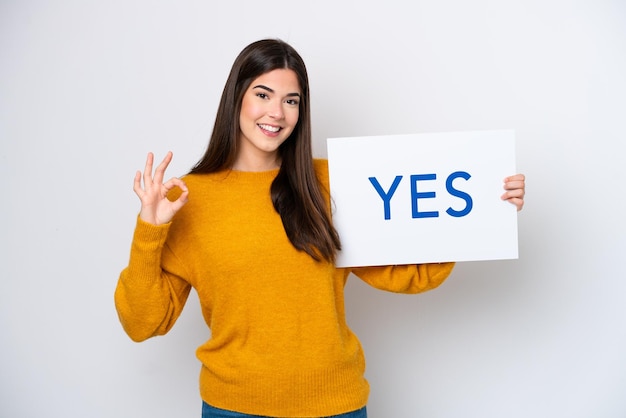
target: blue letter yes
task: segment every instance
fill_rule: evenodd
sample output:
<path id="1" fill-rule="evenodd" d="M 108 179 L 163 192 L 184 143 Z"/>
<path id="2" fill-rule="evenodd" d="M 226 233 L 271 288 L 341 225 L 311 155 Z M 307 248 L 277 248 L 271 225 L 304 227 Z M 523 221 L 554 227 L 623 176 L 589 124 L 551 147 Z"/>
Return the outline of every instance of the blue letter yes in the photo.
<path id="1" fill-rule="evenodd" d="M 417 182 L 423 180 L 436 180 L 436 174 L 423 174 L 421 175 L 410 175 L 411 182 L 412 212 L 412 218 L 425 218 L 438 217 L 439 213 L 436 211 L 418 212 L 418 199 L 423 198 L 436 198 L 436 192 L 417 192 Z"/>
<path id="2" fill-rule="evenodd" d="M 403 176 L 396 176 L 388 192 L 384 191 L 375 177 L 369 177 L 369 180 L 376 190 L 382 199 L 384 204 L 384 215 L 386 220 L 390 220 L 390 200 L 397 188 Z"/>
<path id="3" fill-rule="evenodd" d="M 466 204 L 465 208 L 461 211 L 457 211 L 449 207 L 446 211 L 450 216 L 457 217 L 462 217 L 467 215 L 471 211 L 473 206 L 473 202 L 471 196 L 464 192 L 458 190 L 454 188 L 452 183 L 456 178 L 460 177 L 467 180 L 471 177 L 469 173 L 462 171 L 458 171 L 451 174 L 448 177 L 446 181 L 446 188 L 449 194 L 460 198 L 465 200 Z"/>

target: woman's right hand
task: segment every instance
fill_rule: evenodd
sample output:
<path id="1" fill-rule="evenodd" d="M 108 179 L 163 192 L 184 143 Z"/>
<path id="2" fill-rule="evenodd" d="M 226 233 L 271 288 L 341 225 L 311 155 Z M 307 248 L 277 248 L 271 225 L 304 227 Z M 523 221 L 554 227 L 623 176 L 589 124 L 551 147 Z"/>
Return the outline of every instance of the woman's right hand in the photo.
<path id="1" fill-rule="evenodd" d="M 163 183 L 165 172 L 174 155 L 169 151 L 152 175 L 154 155 L 148 152 L 145 168 L 143 174 L 143 188 L 141 183 L 142 173 L 138 170 L 135 176 L 133 189 L 141 201 L 141 210 L 139 216 L 144 221 L 156 225 L 160 225 L 170 222 L 175 214 L 188 200 L 188 189 L 184 182 L 180 179 L 175 177 Z M 175 201 L 171 201 L 167 198 L 168 192 L 178 186 L 183 192 Z"/>

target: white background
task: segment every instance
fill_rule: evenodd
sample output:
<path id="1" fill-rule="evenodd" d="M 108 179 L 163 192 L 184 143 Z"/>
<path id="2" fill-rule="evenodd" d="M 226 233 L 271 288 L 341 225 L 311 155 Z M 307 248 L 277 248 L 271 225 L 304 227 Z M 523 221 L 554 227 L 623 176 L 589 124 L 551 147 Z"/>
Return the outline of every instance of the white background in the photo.
<path id="1" fill-rule="evenodd" d="M 372 418 L 543 417 L 626 417 L 626 291 L 623 146 L 626 130 L 626 7 L 622 1 L 495 0 L 281 1 L 55 1 L 3 0 L 0 5 L 0 177 L 2 181 L 0 291 L 0 417 L 200 417 L 195 349 L 208 335 L 193 295 L 176 328 L 169 335 L 136 345 L 124 335 L 114 310 L 113 293 L 118 274 L 126 263 L 138 202 L 132 191 L 132 178 L 150 149 L 160 157 L 170 148 L 176 155 L 170 174 L 183 174 L 203 153 L 225 78 L 235 56 L 248 43 L 263 37 L 279 37 L 291 42 L 307 61 L 311 79 L 316 154 L 324 157 L 325 138 L 462 130 L 516 128 L 518 170 L 527 174 L 527 206 L 519 216 L 520 260 L 462 263 L 439 289 L 420 296 L 393 295 L 371 289 L 355 279 L 348 284 L 349 322 L 361 338 L 368 357 L 368 374 L 372 387 L 369 409 Z"/>

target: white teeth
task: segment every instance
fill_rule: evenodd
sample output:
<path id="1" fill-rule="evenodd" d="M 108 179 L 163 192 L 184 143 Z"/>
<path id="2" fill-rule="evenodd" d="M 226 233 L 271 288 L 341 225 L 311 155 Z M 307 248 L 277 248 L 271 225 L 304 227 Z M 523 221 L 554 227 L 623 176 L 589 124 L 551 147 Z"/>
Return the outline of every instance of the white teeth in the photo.
<path id="1" fill-rule="evenodd" d="M 270 126 L 272 125 L 259 124 L 259 127 L 265 130 L 272 132 L 278 132 L 280 129 L 280 127 Z"/>

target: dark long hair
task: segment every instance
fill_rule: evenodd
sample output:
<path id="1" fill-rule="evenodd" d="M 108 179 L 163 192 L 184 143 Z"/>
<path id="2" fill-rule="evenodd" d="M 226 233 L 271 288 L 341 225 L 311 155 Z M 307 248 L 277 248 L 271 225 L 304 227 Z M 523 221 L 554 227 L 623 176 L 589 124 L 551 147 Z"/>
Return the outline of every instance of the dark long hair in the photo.
<path id="1" fill-rule="evenodd" d="M 311 144 L 310 97 L 307 71 L 303 60 L 296 50 L 284 41 L 271 39 L 267 39 L 254 42 L 243 49 L 233 64 L 222 94 L 213 130 L 207 150 L 201 159 L 189 173 L 210 173 L 232 168 L 236 158 L 240 131 L 239 118 L 244 94 L 252 82 L 261 75 L 276 69 L 291 69 L 297 76 L 302 95 L 299 104 L 299 119 L 289 138 L 278 149 L 281 162 L 280 169 L 270 188 L 271 198 L 275 209 L 280 215 L 287 235 L 294 247 L 309 254 L 316 260 L 324 259 L 330 262 L 334 262 L 336 252 L 341 248 L 338 235 L 332 224 L 329 211 L 314 170 Z"/>

